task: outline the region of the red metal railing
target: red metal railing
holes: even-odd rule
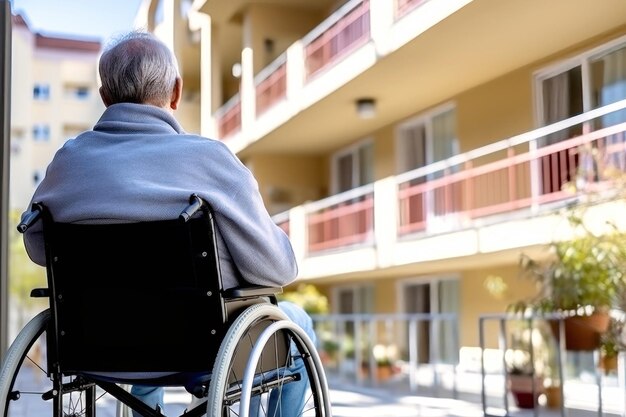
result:
[[[316,30],[322,31],[319,35],[305,45],[304,50],[306,74],[307,80],[320,71],[328,67],[346,54],[367,41],[370,37],[370,17],[369,0],[364,0],[356,5],[328,27],[324,24],[320,25]]]
[[[583,192],[600,190],[605,198],[614,191],[616,175],[626,173],[626,121],[591,132],[591,125],[610,113],[626,108],[626,99],[622,101],[578,116],[473,150],[397,176],[398,208],[397,233],[398,237],[417,232],[426,233],[458,230],[473,226],[476,219],[523,210],[538,211],[551,210],[560,207]],[[305,208],[308,237],[307,250],[309,254],[327,250],[374,244],[374,210],[390,210],[395,205],[386,200],[374,200],[374,183],[307,204]],[[585,132],[549,145],[541,146],[546,140],[553,141],[555,136],[566,138],[573,132]],[[289,217],[286,212],[274,218],[288,233],[288,227],[282,225]],[[575,182],[577,189],[575,193],[570,188]]]
[[[466,160],[457,172],[444,171],[437,179],[429,180],[427,175],[420,175],[399,183],[399,235],[428,229],[430,224],[436,225],[438,219],[458,224],[462,224],[477,218],[568,199],[574,197],[567,185],[574,187],[576,182],[583,181],[595,187],[607,182],[609,172],[626,171],[626,123],[617,125],[581,135],[547,146],[535,148],[536,142],[532,141]]]
[[[256,84],[256,116],[259,117],[261,115],[276,103],[286,96],[286,63],[284,62],[279,66],[265,78]]]
[[[396,0],[396,7],[395,14],[396,20],[407,14],[418,6],[428,1],[429,0]]]
[[[373,239],[374,222],[373,218],[374,210],[373,193],[371,187],[365,189],[366,193],[355,197],[354,192],[350,192],[335,196],[330,200],[341,201],[309,212],[307,217],[308,229],[308,253],[315,252],[353,245],[371,243]],[[344,195],[350,195],[350,199],[346,200]]]
[[[219,111],[217,119],[219,139],[223,139],[241,130],[241,103],[239,94],[232,97]]]

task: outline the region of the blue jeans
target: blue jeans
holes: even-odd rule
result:
[[[306,393],[309,386],[309,379],[305,377],[285,385],[282,390],[271,390],[268,405],[268,415],[287,417],[299,416],[304,405]],[[316,336],[313,327],[312,319],[302,308],[288,301],[282,301],[277,305],[292,321],[302,328],[312,341],[316,344]],[[133,395],[154,409],[158,406],[162,411],[164,408],[164,387],[155,386],[133,385],[131,391]],[[303,376],[306,372],[303,359],[296,359],[292,367],[288,368],[284,374],[287,375],[300,372]],[[257,417],[260,405],[260,396],[254,396],[251,402],[250,417]],[[293,344],[291,348],[292,354],[297,355],[298,351]],[[137,413],[133,410],[133,417],[142,417]],[[278,405],[281,410],[276,411]]]

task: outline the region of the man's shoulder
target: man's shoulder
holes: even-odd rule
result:
[[[227,145],[223,142],[219,140],[195,134],[184,133],[184,134],[179,135],[182,140],[183,141],[194,144],[201,147],[210,147],[214,149],[230,153],[230,150]]]

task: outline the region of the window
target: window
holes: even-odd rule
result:
[[[626,39],[622,39],[581,55],[564,65],[540,73],[537,77],[537,89],[539,97],[538,108],[539,124],[543,126],[619,101],[626,98]],[[626,109],[607,115],[600,119],[600,128],[626,120]],[[575,126],[575,130],[564,133],[557,132],[560,136],[550,136],[543,145],[554,143],[567,138],[571,134],[578,134],[582,129]]]
[[[357,314],[370,313],[373,309],[373,300],[374,296],[372,287],[368,285],[359,285],[361,286],[340,287],[335,289],[335,303],[333,303],[336,309],[338,314]]]
[[[37,170],[33,172],[33,186],[38,186],[43,179],[44,175],[43,171]]]
[[[456,115],[455,108],[449,105],[411,120],[399,126],[397,137],[398,173],[410,171],[453,156],[459,152],[459,146],[456,134]]]
[[[545,126],[621,100],[626,99],[626,39],[622,38],[580,55],[564,64],[543,71],[536,76],[537,110],[539,125]],[[542,160],[538,169],[541,176],[541,192],[545,194],[559,191],[564,183],[571,181],[582,165],[586,168],[587,177],[593,180],[597,177],[594,161],[579,155],[570,156],[565,149]],[[542,147],[551,145],[583,134],[583,125],[576,125],[551,134],[540,140],[537,146]],[[626,121],[626,108],[598,118],[593,124],[587,123],[589,129],[606,127]],[[607,137],[607,145],[621,142],[624,137]],[[613,163],[624,164],[616,159]]]
[[[36,141],[49,141],[50,137],[50,130],[49,125],[45,124],[37,124],[33,126],[33,139]]]
[[[41,101],[48,100],[50,97],[50,92],[49,85],[47,84],[43,84],[37,83],[33,88],[33,98],[36,100],[43,100]]]
[[[436,277],[431,279],[416,279],[402,282],[399,287],[399,299],[401,300],[402,312],[411,314],[415,313],[424,314],[459,313],[459,283],[457,278]],[[419,320],[417,324],[416,335],[419,355],[418,362],[428,364],[431,360],[455,363],[458,358],[458,347],[454,341],[459,339],[455,333],[455,320]],[[430,351],[437,346],[437,351]],[[433,341],[434,336],[437,340]]]
[[[89,97],[89,88],[85,87],[77,87],[75,91],[75,96],[80,99],[85,99]]]
[[[333,183],[331,188],[335,194],[339,193],[374,182],[373,167],[373,142],[368,139],[334,154],[332,162],[332,179]]]
[[[90,88],[86,86],[64,86],[64,93],[65,97],[70,98],[82,100],[87,99],[90,95]]]
[[[456,110],[453,104],[447,104],[410,120],[398,126],[396,134],[396,150],[397,172],[402,173],[415,170],[449,158],[459,153],[459,144],[456,132]],[[436,171],[430,171],[423,173],[416,172],[400,185],[402,190],[408,190],[412,188],[417,191],[407,200],[409,204],[402,208],[401,216],[415,223],[424,222],[423,228],[432,233],[437,233],[452,230],[461,224],[462,216],[458,214],[463,211],[463,195],[465,191],[462,183],[458,181],[428,189],[420,189],[420,185],[459,171],[460,165],[443,165]]]

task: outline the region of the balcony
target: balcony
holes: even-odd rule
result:
[[[418,257],[415,244],[427,245],[428,240],[447,234],[457,233],[466,255],[499,250],[514,242],[497,242],[479,231],[481,227],[505,224],[514,219],[530,219],[548,215],[569,202],[579,199],[582,193],[591,191],[606,200],[615,197],[617,190],[613,187],[615,175],[626,172],[626,122],[599,128],[602,116],[626,108],[625,100],[455,156],[415,170],[290,210],[289,215],[281,214],[281,225],[288,231],[304,262],[328,254],[349,253],[366,249],[367,269],[429,259]],[[542,147],[547,138],[575,130],[583,133]],[[536,241],[519,242],[517,247],[546,242],[544,237],[530,233]],[[320,273],[307,269],[305,262],[304,275],[313,277]],[[454,256],[454,248],[447,246],[447,256]]]
[[[401,0],[390,2],[374,2],[367,0],[350,0],[285,49],[279,60],[260,70],[254,67],[250,48],[244,48],[234,62],[241,63],[240,107],[239,127],[230,129],[221,128],[206,135],[227,141],[233,151],[244,157],[253,152],[321,152],[349,142],[397,121],[399,115],[416,114],[477,86],[561,52],[623,26],[624,5],[600,4],[587,0],[577,8],[568,8],[557,2],[543,11],[541,21],[528,11],[528,3],[520,0],[504,3],[483,1],[445,0]],[[377,118],[360,124],[354,110],[356,92],[376,98],[380,104]],[[232,103],[228,102],[215,113],[215,126],[222,126]],[[241,0],[228,9],[229,13],[243,7],[247,0]],[[288,141],[294,130],[298,131],[298,141]],[[216,4],[211,11],[225,19]],[[449,62],[463,62],[462,70]],[[554,26],[555,19],[563,24]],[[548,37],[552,42],[543,42]]]
[[[370,39],[370,15],[369,0],[353,1],[346,4],[338,13],[334,14],[320,25],[303,40],[304,46],[304,54],[305,76],[307,81],[324,69],[331,67],[333,63]]]

